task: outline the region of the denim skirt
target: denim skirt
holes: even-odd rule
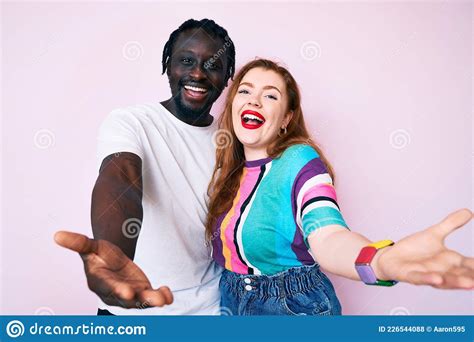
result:
[[[319,264],[297,267],[269,276],[263,275],[246,275],[224,270],[220,281],[221,303],[221,315],[341,315],[341,305],[337,297],[333,286],[329,279],[320,269]]]

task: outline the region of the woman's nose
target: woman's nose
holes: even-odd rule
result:
[[[254,97],[250,99],[249,98],[249,103],[247,104],[257,107],[261,107],[261,104],[259,100],[257,99],[259,98]]]

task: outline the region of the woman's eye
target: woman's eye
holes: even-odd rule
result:
[[[267,97],[273,100],[277,100],[277,97],[273,95],[267,95]]]
[[[248,94],[249,93],[246,89],[242,89],[237,92],[240,94]]]

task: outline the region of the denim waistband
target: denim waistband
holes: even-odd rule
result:
[[[221,282],[223,281],[231,290],[239,292],[254,291],[262,296],[273,296],[282,297],[286,294],[294,294],[306,291],[315,287],[323,285],[323,282],[327,279],[320,270],[319,264],[310,265],[291,268],[285,271],[272,275],[252,275],[240,274],[225,270],[223,271]]]

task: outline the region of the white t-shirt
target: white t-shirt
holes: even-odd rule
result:
[[[137,243],[134,261],[146,274],[154,289],[164,285],[169,286],[174,296],[174,303],[163,308],[127,309],[107,305],[99,300],[99,307],[117,315],[208,315],[219,314],[220,295],[218,285],[222,269],[212,261],[209,248],[205,243],[206,192],[215,162],[215,148],[211,139],[217,127],[216,119],[209,127],[196,127],[180,121],[159,103],[154,104],[139,105],[112,111],[105,120],[100,129],[98,141],[98,164],[109,155],[119,152],[131,152],[142,158],[143,190],[143,220]]]

